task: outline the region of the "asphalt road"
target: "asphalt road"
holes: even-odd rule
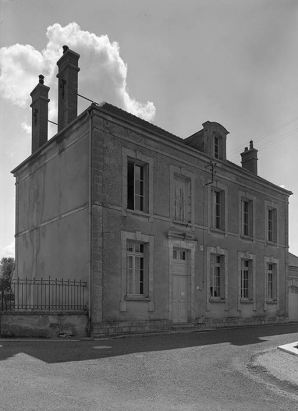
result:
[[[272,354],[278,345],[298,340],[298,325],[287,325],[270,327],[255,327],[214,331],[114,339],[77,341],[73,340],[0,340],[0,410],[8,411],[13,410],[42,410],[46,411],[67,410],[101,411],[118,410],[124,411],[145,410],[171,411],[198,410],[210,411],[225,410],[231,411],[235,410],[298,410],[298,387],[276,379],[268,374],[265,368],[256,365],[255,360],[259,355]],[[298,357],[289,355],[292,361],[298,365]]]

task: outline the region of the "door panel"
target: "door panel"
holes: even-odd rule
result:
[[[187,255],[187,251],[179,249],[174,249],[173,256],[173,298],[172,302],[173,312],[173,322],[178,323],[183,323],[188,322],[188,272]]]

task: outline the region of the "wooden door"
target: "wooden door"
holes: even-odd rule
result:
[[[172,303],[173,309],[173,323],[184,323],[188,322],[188,271],[187,250],[179,249],[173,249],[173,274],[172,272],[173,280],[173,299]]]

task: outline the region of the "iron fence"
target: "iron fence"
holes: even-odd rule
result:
[[[1,294],[1,302],[0,306],[2,311],[76,311],[83,311],[87,310],[86,301],[87,283],[80,280],[75,280],[51,279],[50,277],[47,279],[26,279],[12,279],[9,289],[2,289]]]

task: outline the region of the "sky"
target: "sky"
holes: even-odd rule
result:
[[[296,157],[298,152],[298,0],[81,0],[0,0],[0,256],[14,256],[15,182],[11,171],[31,154],[31,100],[30,93],[37,84],[39,74],[45,75],[45,85],[50,87],[49,119],[57,122],[57,61],[61,56],[64,43],[80,54],[79,93],[96,102],[106,101],[130,112],[182,138],[186,138],[202,128],[204,121],[219,121],[229,132],[227,143],[227,158],[240,166],[240,154],[252,139],[258,152],[258,175],[294,193],[290,198],[289,239],[290,251],[298,256],[298,165]],[[89,103],[80,98],[79,113],[88,107]],[[49,138],[56,134],[56,126],[49,124]]]

